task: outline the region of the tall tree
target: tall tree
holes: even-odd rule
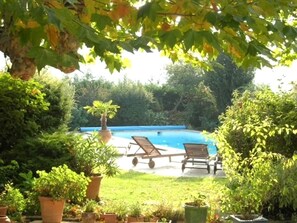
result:
[[[202,71],[199,69],[193,67],[192,65],[188,64],[177,64],[175,65],[169,65],[167,68],[167,72],[168,76],[167,85],[171,87],[178,95],[178,96],[175,101],[175,105],[172,109],[172,112],[175,112],[179,110],[184,108],[183,105],[185,105],[188,101],[193,96],[195,91],[194,90],[198,84],[202,81]]]
[[[211,131],[217,126],[218,120],[218,113],[216,101],[214,96],[212,92],[209,87],[204,84],[204,82],[200,82],[195,88],[194,90],[195,94],[193,96],[192,100],[186,106],[186,119],[190,125],[198,129]]]
[[[224,54],[221,54],[217,59],[213,66],[213,70],[204,73],[203,78],[205,85],[209,87],[214,95],[215,96],[218,110],[221,113],[225,111],[227,106],[231,105],[231,101],[234,90],[238,90],[242,89],[242,92],[245,87],[252,83],[254,76],[254,72],[252,69],[244,70],[239,68],[236,64],[232,62],[231,58]]]
[[[149,116],[153,102],[153,97],[152,93],[148,92],[142,84],[138,83],[134,83],[129,80],[125,79],[114,87],[112,93],[111,97],[114,102],[115,103],[120,106],[120,108],[115,118],[109,122],[113,125],[144,125],[149,124]]]
[[[13,76],[20,77],[25,80],[30,79],[38,68],[39,70],[48,65],[58,68],[66,73],[71,72],[79,67],[79,62],[88,62],[90,58],[98,56],[101,60],[105,62],[110,71],[119,70],[123,67],[121,54],[123,50],[131,52],[141,49],[148,51],[155,49],[162,51],[170,58],[175,61],[183,58],[204,66],[212,59],[223,52],[229,54],[238,64],[256,67],[269,66],[273,63],[287,63],[296,58],[297,47],[296,10],[296,2],[292,0],[277,0],[273,1],[261,0],[256,1],[230,0],[219,1],[213,0],[179,0],[173,1],[157,0],[153,1],[121,0],[9,0],[2,0],[0,6],[0,49],[10,60],[12,64],[9,71]],[[89,50],[89,57],[84,57],[84,51],[77,51],[81,46],[86,46]]]

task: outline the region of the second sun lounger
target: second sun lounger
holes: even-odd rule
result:
[[[184,143],[184,145],[186,153],[186,157],[182,162],[182,170],[183,172],[185,168],[200,169],[207,169],[208,173],[210,173],[210,166],[209,161],[210,157],[209,155],[208,148],[207,144],[188,143]],[[190,165],[187,166],[188,163],[192,165],[188,166]]]

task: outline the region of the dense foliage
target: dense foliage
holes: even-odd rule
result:
[[[224,162],[224,170],[228,176],[229,182],[227,194],[225,200],[226,210],[240,212],[243,214],[249,214],[256,212],[277,218],[285,217],[290,219],[292,214],[297,211],[297,188],[294,182],[296,178],[297,164],[296,152],[297,134],[296,128],[297,122],[297,107],[296,94],[283,92],[275,93],[267,88],[263,88],[253,92],[246,91],[242,95],[234,94],[233,104],[220,119],[222,123],[217,132],[218,148]]]
[[[231,105],[231,101],[234,90],[241,91],[241,92],[245,90],[251,84],[254,77],[254,73],[253,69],[245,70],[241,69],[232,62],[231,58],[224,54],[221,54],[213,64],[213,70],[208,71],[203,73],[203,80],[205,85],[209,87],[216,100],[217,107],[219,114],[225,112],[226,108]]]
[[[234,94],[234,100],[232,105],[221,118],[222,125],[219,129],[220,133],[224,136],[224,141],[239,154],[241,154],[241,158],[248,157],[251,150],[255,148],[259,148],[264,151],[278,153],[279,153],[291,158],[296,149],[297,137],[297,133],[296,129],[297,123],[297,107],[296,96],[291,93],[280,93],[276,94],[267,88],[263,88],[253,93],[249,91],[244,92],[242,95]]]
[[[22,172],[26,173],[31,170],[34,174],[38,170],[43,170],[48,171],[54,166],[65,164],[69,164],[73,159],[73,155],[71,155],[71,151],[75,143],[75,135],[67,133],[63,131],[57,131],[54,133],[44,133],[37,136],[32,137],[28,137],[22,140],[17,144],[9,151],[0,153],[4,161],[16,160],[19,164],[18,172]]]
[[[50,172],[42,171],[37,171],[38,177],[34,179],[33,190],[36,191],[39,196],[50,197],[55,200],[67,200],[75,202],[81,202],[85,199],[88,182],[91,180],[82,173],[76,173],[70,169],[67,165],[61,165],[51,168]]]
[[[111,123],[117,123],[124,126],[127,125],[147,125],[151,123],[152,119],[150,120],[149,114],[153,107],[153,98],[151,93],[145,89],[143,85],[139,83],[133,83],[132,81],[124,80],[117,85],[112,91],[111,96],[116,104],[118,104],[121,108],[114,119]]]
[[[96,55],[103,61],[111,71],[121,69],[124,65],[121,55],[122,51],[134,52],[140,49],[147,51],[154,49],[162,51],[174,61],[182,59],[195,62],[202,67],[222,52],[229,54],[237,63],[248,67],[252,66],[256,67],[269,66],[274,62],[288,63],[296,57],[296,2],[289,0],[279,0],[271,2],[266,0],[252,1],[211,1],[207,0],[197,1],[190,0],[178,1],[165,1],[105,0],[100,1],[92,0],[21,0],[4,0],[0,6],[0,51],[10,58],[12,64],[10,71],[12,75],[28,80],[34,75],[36,68],[40,69],[48,65],[55,67],[67,73],[79,68],[79,62],[87,62]],[[83,57],[85,52],[77,50],[84,45],[90,49],[89,57]]]
[[[35,136],[41,131],[41,127],[38,121],[39,115],[49,108],[49,103],[45,99],[45,95],[42,91],[42,86],[35,81],[31,81],[25,82],[19,79],[12,78],[9,74],[5,74],[1,73],[0,76],[0,127],[1,125],[0,134],[0,151],[9,150],[16,143],[18,139],[23,139],[29,136]]]
[[[75,89],[75,97],[74,95],[75,104],[72,113],[73,118],[70,125],[71,129],[78,128],[82,126],[99,126],[100,124],[98,118],[87,114],[87,111],[83,108],[86,106],[91,105],[94,100],[107,101],[111,99],[110,94],[111,96],[111,89],[113,85],[112,83],[107,81],[103,79],[96,79],[87,73],[84,79],[80,79],[76,77],[71,81]]]
[[[218,115],[225,111],[226,107],[231,103],[232,92],[237,89],[242,91],[250,85],[253,78],[253,71],[246,72],[236,66],[227,55],[221,55],[216,63],[216,69],[209,73],[194,67],[189,64],[180,64],[171,65],[166,68],[168,77],[165,83],[161,85],[151,83],[147,84],[135,83],[126,79],[118,83],[113,83],[87,75],[85,80],[76,78],[72,81],[76,89],[76,105],[73,114],[73,120],[71,124],[72,129],[78,128],[82,126],[99,126],[99,121],[86,113],[81,107],[92,103],[91,99],[105,101],[113,100],[120,108],[115,118],[108,121],[108,126],[137,125],[153,125],[184,124],[196,129],[207,130],[212,131],[218,124]]]
[[[204,85],[204,82],[201,82],[197,87],[193,89],[193,95],[191,99],[191,101],[186,104],[185,115],[186,113],[185,119],[191,126],[197,129],[204,130],[211,130],[215,129],[216,126],[217,128],[218,121],[217,123],[218,115],[219,115],[215,98],[211,91],[208,87]]]
[[[44,111],[40,116],[38,121],[43,131],[54,131],[58,128],[66,128],[70,122],[72,117],[72,112],[74,104],[74,96],[75,92],[74,88],[69,81],[65,80],[61,80],[57,78],[52,77],[45,73],[41,73],[43,74],[35,75],[34,80],[40,83],[44,86],[42,92],[45,93],[45,99],[50,105],[47,111]]]

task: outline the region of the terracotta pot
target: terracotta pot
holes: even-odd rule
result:
[[[82,223],[95,223],[97,218],[97,217],[96,213],[90,212],[86,212],[82,213]]]
[[[11,222],[8,216],[0,216],[0,223],[10,223]]]
[[[99,130],[99,135],[101,136],[101,140],[105,143],[108,143],[110,140],[112,136],[111,131],[107,129],[108,130]]]
[[[65,200],[55,200],[49,197],[39,197],[40,204],[41,208],[41,212],[42,222],[45,223],[58,223],[62,222],[63,212],[64,208]]]
[[[100,215],[100,219],[106,223],[117,223],[117,215],[112,213],[105,213],[107,214],[102,214]]]
[[[86,197],[89,199],[93,199],[94,200],[99,199],[99,193],[101,182],[101,181],[103,177],[98,175],[99,176],[91,176],[90,179],[91,177],[91,182],[89,182],[86,193]]]
[[[7,215],[7,211],[8,207],[6,206],[0,206],[0,217],[6,216]]]
[[[144,222],[144,217],[142,216],[137,217],[129,216],[128,215],[127,220],[128,223],[133,222]]]

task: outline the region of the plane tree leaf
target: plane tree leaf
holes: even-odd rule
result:
[[[0,50],[13,64],[16,69],[11,69],[13,75],[26,79],[34,75],[36,65],[39,70],[46,65],[54,65],[58,54],[63,64],[77,67],[78,62],[83,62],[83,56],[80,47],[85,46],[89,49],[89,56],[96,57],[105,62],[110,71],[120,70],[123,64],[120,60],[122,51],[134,52],[140,49],[150,52],[153,48],[164,51],[166,55],[174,61],[182,59],[197,64],[214,59],[220,52],[228,54],[239,65],[250,67],[259,67],[283,64],[288,65],[296,58],[297,52],[296,2],[290,0],[274,1],[261,0],[244,2],[238,1],[183,0],[175,1],[99,0],[3,0],[0,5]],[[28,61],[27,72],[16,73],[23,68],[15,61]],[[34,56],[32,52],[40,54],[40,58]],[[29,54],[35,60],[28,60]],[[36,47],[41,47],[38,51]]]

